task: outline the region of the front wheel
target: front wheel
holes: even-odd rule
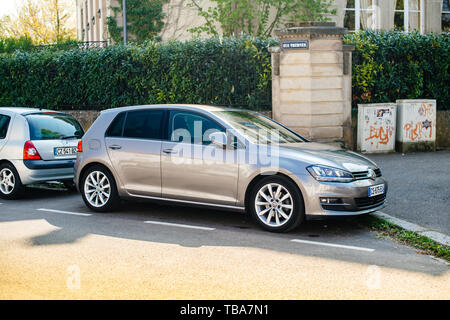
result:
[[[105,212],[111,211],[116,208],[120,201],[115,181],[113,176],[107,169],[102,166],[93,166],[87,170],[87,171],[83,176],[80,187],[82,196],[85,203],[92,211]]]
[[[251,213],[254,219],[260,226],[266,230],[274,232],[284,232],[292,230],[301,224],[304,219],[304,211],[303,198],[294,183],[285,177],[277,176],[269,176],[258,182],[252,189],[248,205]]]

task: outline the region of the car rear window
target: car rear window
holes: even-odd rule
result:
[[[31,114],[26,116],[29,125],[30,133],[30,140],[51,140],[69,138],[80,138],[83,136],[84,132],[81,126],[76,119],[69,115],[58,113],[42,113],[38,114]]]
[[[7,134],[8,128],[10,121],[10,117],[5,115],[0,115],[0,139],[4,139],[5,138]]]

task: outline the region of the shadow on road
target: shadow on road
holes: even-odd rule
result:
[[[31,238],[28,243],[34,246],[56,245],[76,242],[90,234],[126,239],[178,245],[186,247],[219,246],[257,248],[301,255],[305,255],[370,265],[375,265],[435,275],[439,275],[448,271],[448,267],[425,256],[415,254],[412,249],[385,239],[380,239],[365,226],[361,217],[328,219],[308,221],[295,231],[283,234],[269,233],[258,228],[246,214],[190,207],[161,205],[149,202],[124,202],[115,213],[94,213],[90,217],[48,213],[35,210],[41,208],[48,208],[83,213],[93,213],[86,209],[81,198],[77,193],[59,190],[29,189],[24,199],[14,202],[3,202],[0,210],[10,210],[12,214],[0,215],[0,222],[39,219],[43,219],[59,229]],[[374,253],[294,243],[291,239],[299,239],[370,248],[375,249]],[[142,223],[147,220],[177,223],[218,228],[213,232],[148,224]]]

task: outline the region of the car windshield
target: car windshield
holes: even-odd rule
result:
[[[25,116],[29,124],[30,134],[30,140],[44,140],[67,139],[79,139],[83,136],[84,132],[81,126],[76,119],[69,115],[58,113],[42,113],[38,114],[32,114]]]
[[[214,113],[228,123],[241,134],[254,143],[269,144],[292,143],[304,142],[308,141],[289,129],[266,117],[256,112],[248,111],[215,111]]]

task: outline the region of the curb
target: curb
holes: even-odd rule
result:
[[[450,237],[442,233],[425,228],[420,226],[398,218],[389,215],[378,210],[377,212],[370,213],[375,216],[386,220],[398,226],[407,230],[415,232],[421,235],[425,236],[442,245],[450,246]]]

